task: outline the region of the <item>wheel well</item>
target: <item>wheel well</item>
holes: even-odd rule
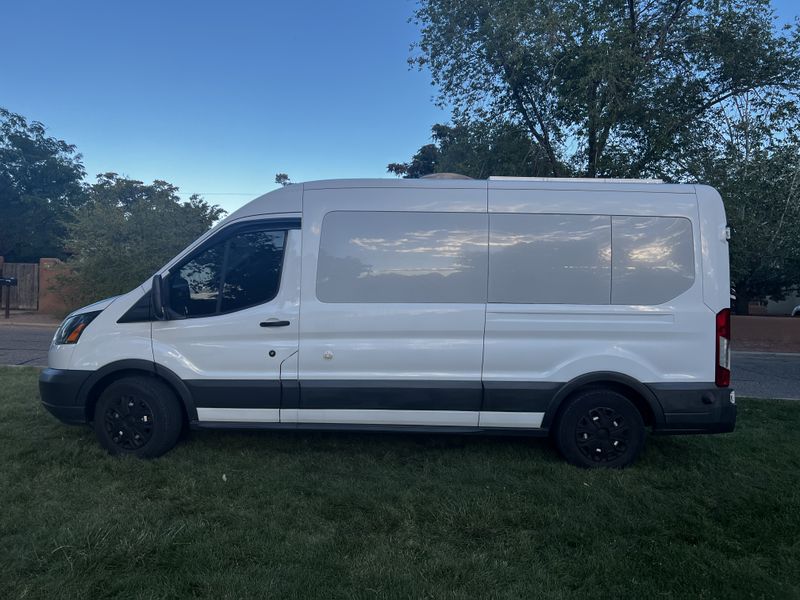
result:
[[[143,376],[155,378],[162,382],[174,393],[182,412],[182,416],[184,424],[188,423],[188,417],[186,408],[180,394],[168,380],[152,372],[138,369],[124,369],[110,373],[94,383],[87,395],[86,404],[86,414],[87,422],[93,422],[94,418],[95,405],[103,391],[113,382],[128,376]]]
[[[641,415],[646,426],[651,427],[655,425],[655,417],[651,406],[645,397],[639,392],[632,387],[620,382],[614,381],[594,381],[580,385],[575,389],[570,391],[566,397],[559,404],[557,413],[552,423],[556,423],[572,398],[581,393],[591,390],[612,390],[624,396],[633,403]]]

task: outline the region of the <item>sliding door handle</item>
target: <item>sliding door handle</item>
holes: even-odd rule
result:
[[[284,327],[290,325],[290,321],[286,320],[271,319],[261,322],[260,325],[262,327]]]

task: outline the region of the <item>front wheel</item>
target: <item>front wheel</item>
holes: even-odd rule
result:
[[[595,389],[579,393],[571,399],[558,420],[555,431],[555,439],[558,449],[567,461],[577,466],[586,467],[622,468],[634,463],[643,448],[645,437],[645,426],[641,414],[631,401],[621,394],[610,390]]]
[[[183,427],[183,413],[175,395],[167,385],[155,378],[146,376],[134,376],[123,378],[113,382],[101,393],[95,407],[94,416],[94,428],[98,441],[110,454],[119,455],[129,454],[142,458],[156,458],[169,450],[176,444]]]

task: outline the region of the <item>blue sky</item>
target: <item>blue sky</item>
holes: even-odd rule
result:
[[[415,26],[407,22],[415,6],[412,0],[356,0],[348,1],[294,0],[290,2],[198,1],[75,2],[31,0],[10,0],[2,8],[4,26],[0,41],[0,106],[46,124],[51,134],[79,146],[89,177],[112,170],[148,182],[160,177],[180,187],[182,194],[198,193],[229,210],[274,187],[275,172],[286,172],[296,181],[336,177],[383,177],[387,163],[406,159],[429,138],[431,125],[449,117],[433,105],[429,74],[407,69],[408,45],[418,37]],[[777,0],[773,3],[781,19],[790,20],[800,11],[793,0]]]

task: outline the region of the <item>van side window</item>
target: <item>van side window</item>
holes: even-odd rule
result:
[[[501,303],[609,304],[611,288],[611,220],[610,216],[551,214],[490,214],[489,302]]]
[[[221,242],[204,250],[180,266],[175,274],[169,276],[169,301],[171,309],[183,316],[202,316],[211,315],[217,312],[222,266],[226,242]]]
[[[221,312],[228,312],[269,301],[277,295],[286,233],[282,231],[259,231],[247,233],[232,237],[229,242],[224,279],[221,307]]]
[[[334,303],[341,302],[364,303],[374,302],[395,303],[482,303],[486,301],[488,244],[487,215],[475,213],[447,213],[337,211],[326,214],[322,225],[316,285],[316,293],[319,301]]]
[[[186,317],[198,317],[230,312],[269,301],[278,294],[286,232],[249,229],[235,234],[195,254],[172,270],[168,280],[169,296],[169,305],[172,311]]]
[[[658,305],[676,297],[691,287],[695,276],[692,225],[689,219],[670,217],[628,217],[614,216],[612,220],[613,253],[612,264],[612,304]]]

